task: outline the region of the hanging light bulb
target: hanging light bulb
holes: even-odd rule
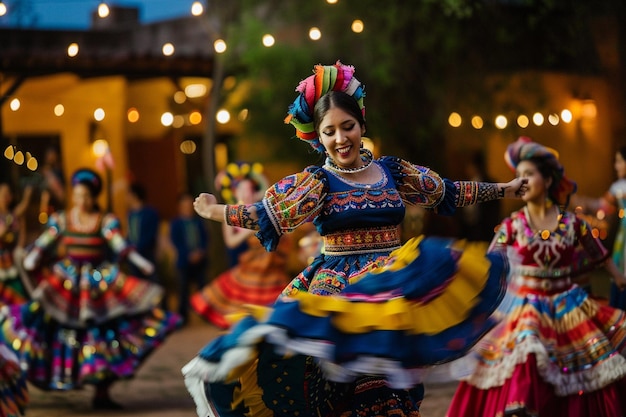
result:
[[[27,166],[31,171],[35,171],[38,167],[38,162],[36,158],[34,157],[30,157],[27,161]]]
[[[12,145],[10,145],[5,149],[4,154],[4,155],[7,159],[12,160],[13,160],[15,153],[14,146]]]
[[[24,154],[21,152],[23,151],[17,151],[14,156],[13,161],[18,165],[22,165],[24,162]]]
[[[98,7],[98,16],[101,18],[105,18],[109,16],[110,12],[109,6],[104,1],[100,3]]]
[[[7,7],[2,0],[0,0],[0,16],[4,16],[7,12]]]
[[[194,1],[194,2],[191,7],[191,12],[193,16],[200,16],[203,12],[204,11],[202,3],[199,1]]]

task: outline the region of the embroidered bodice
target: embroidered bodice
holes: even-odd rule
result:
[[[404,217],[404,205],[419,206],[437,213],[449,215],[454,213],[457,208],[502,197],[502,191],[497,184],[468,181],[452,181],[442,178],[435,172],[426,167],[416,165],[396,157],[383,157],[373,162],[373,166],[381,171],[382,177],[377,184],[361,184],[352,182],[321,167],[311,166],[299,173],[285,177],[270,187],[261,202],[250,205],[226,205],[225,220],[230,226],[251,227],[258,231],[257,236],[267,250],[274,250],[281,235],[292,231],[305,222],[313,222],[322,236],[347,233],[342,239],[364,241],[371,239],[387,240],[389,244],[378,248],[393,249],[399,242],[398,226]],[[375,235],[369,234],[370,229],[374,231]]]
[[[597,238],[593,237],[590,227],[584,220],[569,212],[563,213],[555,230],[533,230],[529,222],[527,214],[524,210],[518,210],[502,222],[490,246],[489,251],[506,251],[509,245],[517,253],[513,260],[513,273],[520,275],[538,277],[552,277],[567,276],[586,269],[591,265],[595,265],[607,258],[608,252]]]
[[[73,222],[66,212],[59,212],[51,216],[46,229],[35,242],[35,247],[41,250],[45,250],[55,243],[58,243],[58,247],[63,249],[63,256],[72,262],[98,264],[108,258],[109,248],[119,254],[125,251],[128,247],[120,232],[120,223],[118,218],[110,214],[100,215],[91,229],[85,229]]]

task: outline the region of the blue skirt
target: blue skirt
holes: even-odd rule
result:
[[[187,386],[196,403],[199,416],[243,416],[247,412],[254,416],[305,415],[325,416],[378,415],[418,416],[423,392],[422,382],[433,372],[440,376],[469,353],[483,335],[495,325],[492,315],[503,298],[506,290],[507,265],[501,254],[484,254],[484,246],[472,245],[448,239],[414,238],[392,253],[384,266],[351,278],[350,282],[340,294],[323,296],[302,292],[281,299],[271,307],[250,307],[249,314],[240,320],[230,333],[220,336],[204,348],[183,370]]]

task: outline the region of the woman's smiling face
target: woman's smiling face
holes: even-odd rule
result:
[[[87,186],[79,183],[74,186],[72,192],[72,201],[75,207],[85,212],[90,212],[94,210],[95,204],[95,200]]]
[[[528,202],[530,201],[535,202],[543,201],[547,196],[548,192],[548,188],[553,180],[544,178],[542,174],[535,163],[527,160],[523,160],[516,166],[516,172],[518,177],[528,179],[528,184],[527,182],[528,189],[522,198],[523,201]]]
[[[322,144],[326,150],[328,155],[334,162],[338,166],[344,168],[359,168],[363,163],[360,157],[361,138],[364,133],[364,127],[360,125],[357,119],[347,112],[338,107],[334,106],[327,111],[319,125],[319,136]]]

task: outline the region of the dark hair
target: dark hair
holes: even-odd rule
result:
[[[623,147],[618,148],[617,153],[619,153],[622,157],[622,158],[626,160],[626,146],[621,146]]]
[[[82,168],[75,171],[72,177],[72,186],[80,185],[84,185],[89,191],[92,197],[97,197],[102,190],[102,180],[99,174],[93,170],[88,168]]]
[[[335,107],[345,111],[356,119],[361,126],[365,126],[365,119],[357,101],[353,96],[341,91],[329,91],[318,100],[314,108],[314,126],[315,132],[318,132],[319,127],[322,120],[326,114],[331,108]]]
[[[130,192],[138,198],[141,202],[145,202],[146,200],[146,191],[144,186],[138,183],[132,183],[129,188]]]

